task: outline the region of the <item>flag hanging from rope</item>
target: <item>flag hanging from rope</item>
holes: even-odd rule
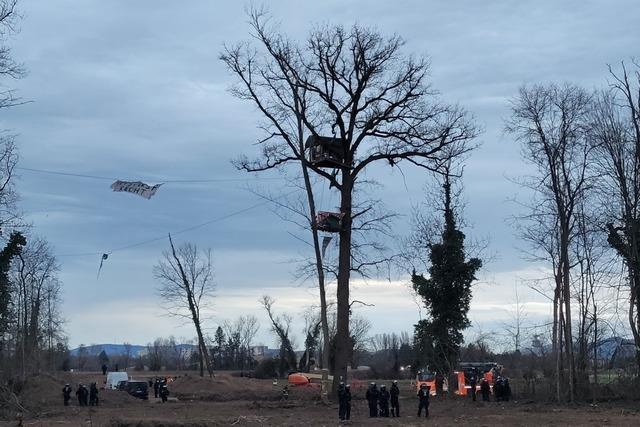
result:
[[[322,257],[324,258],[326,250],[330,243],[332,239],[332,236],[325,236],[323,237],[322,246]]]
[[[145,198],[149,199],[154,196],[157,191],[162,184],[158,184],[150,186],[140,181],[133,182],[129,181],[125,181],[117,180],[111,185],[111,189],[115,192],[127,192],[135,194]]]

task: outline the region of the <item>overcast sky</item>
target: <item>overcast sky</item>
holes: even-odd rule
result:
[[[142,179],[149,183],[183,179],[253,179],[251,183],[239,181],[192,184],[166,183],[152,200],[109,190],[110,180],[47,175],[21,170],[18,185],[22,206],[37,232],[52,243],[61,263],[64,286],[64,309],[71,346],[103,342],[144,344],[159,336],[193,337],[190,327],[163,315],[151,269],[167,244],[166,239],[113,252],[98,278],[99,254],[156,238],[259,204],[261,200],[244,188],[257,185],[276,193],[285,186],[282,180],[261,180],[234,170],[229,160],[241,154],[255,154],[259,117],[250,104],[234,99],[227,91],[233,79],[218,59],[223,44],[249,39],[244,4],[238,1],[206,1],[44,0],[20,2],[21,30],[10,42],[15,56],[30,72],[21,82],[6,82],[30,103],[1,112],[1,126],[18,135],[22,167],[126,179]],[[477,141],[482,145],[468,160],[465,172],[467,235],[489,239],[494,260],[487,264],[475,289],[470,316],[474,325],[468,335],[496,329],[510,317],[516,287],[523,279],[539,277],[544,266],[524,262],[508,219],[517,209],[508,199],[528,196],[509,180],[527,170],[516,144],[502,131],[511,98],[522,84],[572,81],[589,89],[606,85],[606,65],[638,55],[640,6],[637,1],[542,1],[306,1],[280,0],[267,3],[283,31],[299,41],[317,23],[376,26],[385,35],[399,34],[406,39],[405,53],[428,56],[432,63],[431,81],[447,101],[460,104],[470,111],[484,131]],[[296,280],[291,260],[305,253],[307,247],[288,233],[298,231],[274,215],[268,206],[263,206],[176,236],[176,241],[192,241],[214,251],[218,288],[209,328],[241,314],[255,314],[263,323],[257,341],[274,346],[274,340],[256,300],[266,292],[276,299],[275,309],[296,314],[317,301],[316,290]],[[391,280],[353,281],[353,297],[376,305],[356,310],[373,321],[372,333],[411,331],[420,314],[407,286],[407,276]],[[377,168],[373,177],[384,185],[377,196],[402,217],[395,223],[398,236],[407,235],[410,208],[423,199],[424,173],[406,167],[404,180],[396,169]],[[542,322],[551,310],[545,300],[522,285],[520,291],[532,323]],[[336,203],[328,189],[323,204]]]

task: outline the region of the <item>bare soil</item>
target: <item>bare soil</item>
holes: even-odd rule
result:
[[[75,389],[78,383],[97,382],[100,386],[104,378],[99,374],[84,374],[68,374],[58,377],[44,375],[31,379],[25,386],[23,403],[29,412],[24,415],[23,426],[177,427],[233,426],[323,426],[338,425],[337,404],[324,404],[320,401],[317,387],[291,388],[288,400],[282,400],[282,380],[276,387],[269,381],[219,375],[213,379],[190,376],[181,376],[169,384],[172,400],[164,404],[153,397],[152,389],[150,401],[136,399],[120,391],[100,390],[100,407],[94,408],[79,407],[74,398],[70,407],[63,407],[61,389],[66,381]],[[468,399],[433,399],[430,408],[430,418],[416,418],[417,404],[410,384],[404,384],[400,401],[402,418],[369,418],[366,402],[363,398],[363,385],[357,384],[354,391],[350,425],[367,426],[407,426],[420,425],[451,426],[468,425],[493,427],[503,425],[532,426],[636,426],[640,425],[640,404],[636,403],[592,406],[586,405],[572,407],[530,402],[487,403],[473,402]],[[18,420],[0,421],[0,426],[18,426]],[[137,379],[147,379],[138,375]]]

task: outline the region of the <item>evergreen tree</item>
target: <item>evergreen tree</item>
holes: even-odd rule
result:
[[[455,366],[463,339],[462,331],[471,325],[467,315],[470,307],[472,282],[476,279],[475,274],[482,264],[481,260],[477,258],[466,259],[464,243],[465,237],[464,233],[458,229],[452,203],[450,170],[446,168],[444,175],[443,189],[444,193],[444,227],[440,242],[429,245],[429,257],[430,263],[428,279],[414,271],[412,275],[413,288],[422,299],[428,314],[427,318],[419,321],[415,326],[415,341],[420,364],[424,367],[428,366],[440,373],[448,376]]]

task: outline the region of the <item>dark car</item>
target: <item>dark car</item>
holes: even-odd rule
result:
[[[124,380],[123,381],[119,381],[117,384],[116,389],[120,391],[124,391],[127,390],[127,385],[128,381]]]
[[[147,400],[148,398],[148,383],[145,381],[128,381],[126,391],[132,396],[142,399]]]

